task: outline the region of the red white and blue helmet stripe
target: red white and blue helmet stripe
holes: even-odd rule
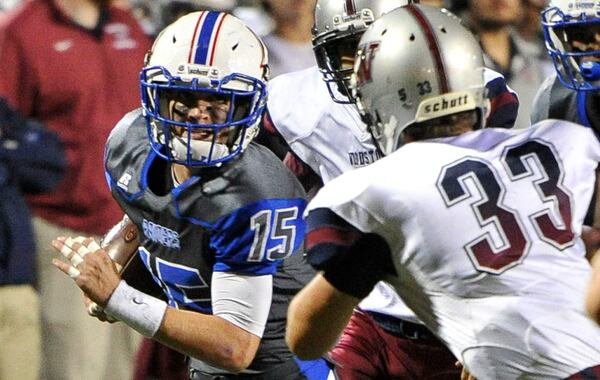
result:
[[[214,55],[219,36],[219,33],[224,20],[227,16],[227,14],[219,12],[205,11],[200,14],[195,29],[190,49],[188,60],[189,63],[213,66]]]

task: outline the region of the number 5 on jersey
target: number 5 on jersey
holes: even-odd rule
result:
[[[263,260],[266,253],[266,258],[271,261],[280,260],[290,256],[294,250],[294,243],[296,236],[296,226],[293,222],[297,219],[299,211],[297,206],[289,208],[272,210],[262,210],[252,216],[250,222],[250,228],[254,233],[254,237],[251,249],[248,257],[248,261],[253,262],[259,262]],[[270,248],[266,248],[271,246],[270,242],[275,242],[276,245]]]

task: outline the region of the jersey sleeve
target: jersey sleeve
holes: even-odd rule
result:
[[[329,282],[339,290],[359,298],[365,297],[376,283],[386,275],[395,272],[391,257],[391,247],[395,243],[393,235],[399,235],[390,232],[386,227],[385,205],[378,200],[386,199],[376,185],[372,184],[370,166],[348,172],[327,183],[309,204],[307,212],[307,233],[305,243],[307,251],[307,260],[315,269],[323,271]]]
[[[517,118],[519,106],[519,100],[515,91],[508,86],[505,79],[501,74],[489,69],[484,69],[484,79],[486,84],[487,94],[490,101],[490,112],[486,121],[486,127],[495,128],[512,128]]]
[[[263,275],[274,274],[282,260],[298,251],[301,247],[305,231],[305,223],[302,217],[306,206],[306,201],[302,197],[293,199],[265,199],[238,209],[217,221],[210,238],[210,246],[215,252],[215,263],[213,268],[215,272],[231,272],[248,275]]]
[[[328,208],[319,208],[310,211],[307,217],[308,230],[306,239],[307,255],[307,260],[316,270],[322,270],[325,278],[336,288],[345,293],[361,299],[367,296],[378,281],[382,280],[386,274],[394,274],[394,268],[391,258],[391,251],[386,241],[378,234],[361,232]]]

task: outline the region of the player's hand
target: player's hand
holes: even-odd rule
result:
[[[52,241],[53,247],[63,255],[69,261],[64,261],[57,259],[53,259],[53,264],[64,273],[70,276],[90,300],[103,307],[106,305],[110,297],[119,283],[120,279],[114,263],[105,251],[97,244],[93,238],[85,238],[80,236],[75,238],[68,237],[59,237]]]
[[[477,380],[475,376],[471,375],[459,361],[458,360],[455,364],[456,367],[461,369],[461,375],[460,380]]]

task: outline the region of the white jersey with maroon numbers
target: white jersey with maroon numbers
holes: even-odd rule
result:
[[[348,172],[325,185],[308,206],[308,215],[315,209],[328,209],[362,232],[381,236],[389,248],[396,273],[385,278],[426,326],[441,339],[478,379],[560,379],[600,363],[600,329],[587,318],[584,311],[584,296],[591,269],[580,237],[583,220],[592,197],[600,154],[600,144],[591,129],[564,121],[546,120],[527,130],[484,129],[455,137],[407,144],[389,156],[365,168]]]

